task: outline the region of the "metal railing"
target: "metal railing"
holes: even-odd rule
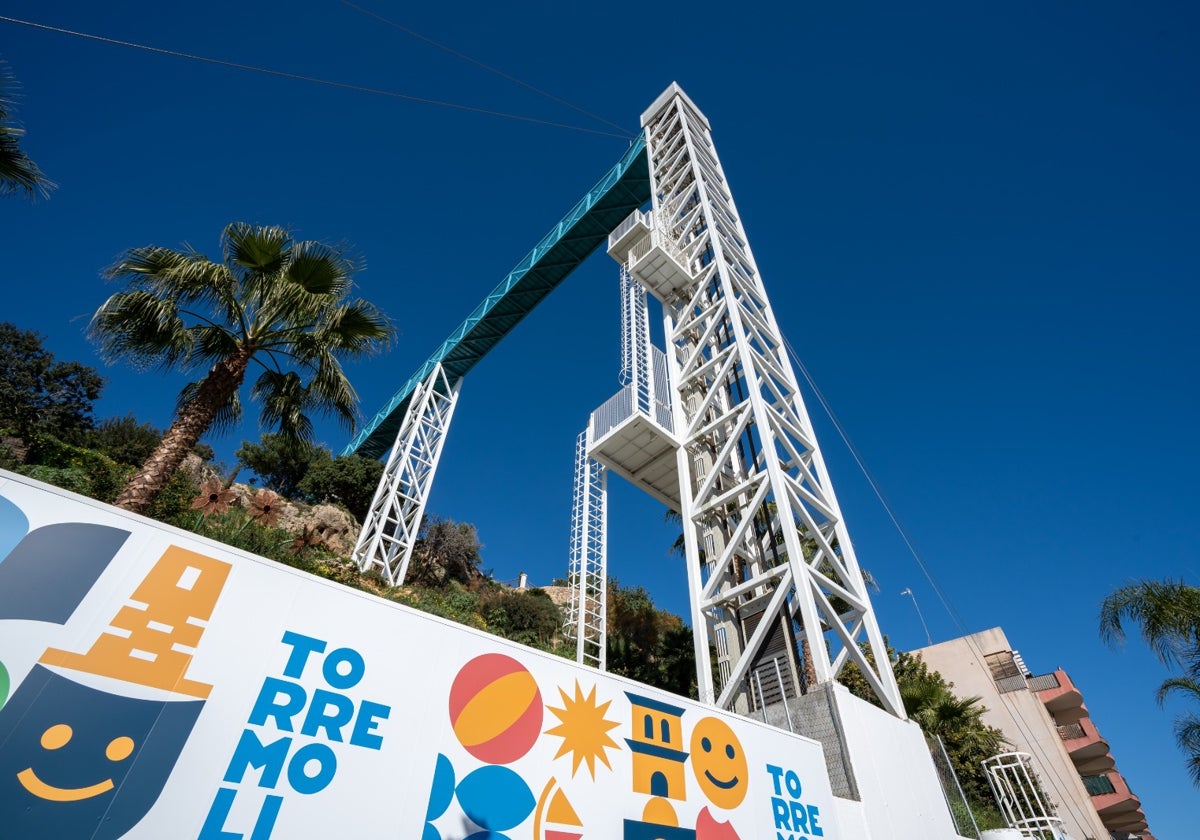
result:
[[[640,224],[648,228],[652,227],[652,212],[643,213],[636,209],[633,213],[624,220],[609,234],[608,245],[610,248],[631,230]]]
[[[1087,733],[1079,722],[1057,726],[1058,732],[1061,738],[1065,741],[1087,737]]]
[[[684,254],[674,242],[660,230],[652,227],[649,236],[640,240],[629,250],[627,265],[628,269],[632,272],[639,261],[649,253],[653,247],[658,247],[673,259],[682,268],[687,272],[687,260]]]
[[[1002,694],[1027,688],[1026,679],[1024,675],[1018,674],[1018,675],[996,679],[995,682],[998,692]]]
[[[599,440],[627,419],[633,415],[635,400],[635,386],[631,384],[623,388],[594,411],[591,420],[592,430],[591,441]]]
[[[1027,686],[1031,691],[1038,692],[1062,687],[1055,673],[1050,673],[1042,675],[1027,677]]]

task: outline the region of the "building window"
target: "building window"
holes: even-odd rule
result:
[[[985,655],[985,661],[998,690],[1001,694],[1027,688],[1025,676],[1011,651],[1002,651]]]
[[[1022,676],[1022,672],[1018,666],[1011,651],[1000,651],[985,656],[985,661],[994,680],[998,681],[1009,677]]]

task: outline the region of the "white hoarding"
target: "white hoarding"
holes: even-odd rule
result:
[[[222,840],[293,838],[516,839],[735,840],[840,837],[821,749],[817,743],[443,621],[4,472],[0,477],[0,836],[8,840],[135,837]]]

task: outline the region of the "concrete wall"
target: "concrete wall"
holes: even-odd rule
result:
[[[852,766],[861,802],[852,807],[838,804],[844,827],[859,817],[867,838],[921,838],[927,840],[958,837],[931,757],[921,730],[910,721],[902,721],[879,708],[856,697],[840,684],[834,684],[832,696],[839,713],[846,740],[845,746]]]

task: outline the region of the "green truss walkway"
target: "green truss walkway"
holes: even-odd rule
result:
[[[342,455],[356,454],[379,458],[391,448],[416,386],[426,379],[440,361],[452,385],[456,383],[606,239],[608,235],[624,218],[650,200],[650,185],[644,139],[640,136],[607,175],[539,242],[408,380],[343,451]]]

